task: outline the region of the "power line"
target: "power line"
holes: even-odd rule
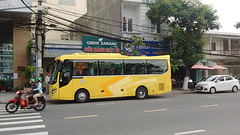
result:
[[[85,16],[86,15],[84,15],[79,18],[85,19],[90,21],[99,23],[111,26],[118,27],[122,29],[122,26],[120,25],[117,25],[103,22],[103,21],[96,20],[86,17]],[[50,8],[48,9],[51,9],[53,11],[59,12],[64,14],[76,17],[80,17],[77,15],[72,15],[74,14],[67,12],[62,11],[64,10],[57,10]],[[133,31],[138,31],[142,33],[147,34],[158,36],[160,35],[158,34],[152,33],[143,31],[141,30],[133,29]],[[151,28],[153,27],[149,27],[147,28]],[[120,23],[121,24],[121,22],[117,22]],[[141,27],[143,27],[142,25]],[[161,30],[163,30],[162,28]],[[167,31],[166,29],[165,31]]]
[[[25,6],[23,7],[8,8],[0,9],[0,11],[6,11],[11,10],[24,9],[28,7]],[[37,7],[35,6],[29,6],[32,7]]]
[[[120,21],[119,21],[108,19],[96,17],[84,14],[76,13],[69,11],[53,8],[52,7],[50,8],[51,7],[47,8],[53,11],[60,12],[61,12],[61,13],[73,16],[78,17],[89,20],[97,22],[104,24],[115,26],[120,27],[122,26],[116,25],[115,25],[103,22],[105,20],[105,21],[109,21],[114,22],[121,24],[124,22]],[[154,27],[145,26],[143,25],[133,24],[131,25],[140,27],[144,28],[151,29]],[[159,35],[157,34],[151,33],[142,31],[140,31],[140,32],[153,35]],[[99,20],[103,20],[103,21],[98,21],[91,19],[90,18],[98,19]],[[163,31],[167,31],[169,30],[161,29]],[[133,29],[133,30],[138,31],[140,30]],[[88,16],[89,18],[87,18]],[[126,24],[128,24],[127,22]],[[80,15],[82,16],[79,16]]]
[[[58,7],[61,9],[53,8],[52,7],[48,9],[57,10],[59,12],[65,12],[69,14],[70,13],[75,15],[76,16],[76,15],[80,15],[83,16],[83,15],[91,18],[95,18],[100,20],[104,20],[118,23],[122,24],[123,22],[122,21],[118,21],[110,19],[103,18],[94,16],[92,16],[85,14],[78,13],[72,12],[66,9],[64,9],[64,8],[57,5],[49,2],[44,2]],[[151,29],[152,27],[141,25],[136,24],[132,24],[132,25],[146,28]],[[169,30],[162,29],[160,30],[167,31]],[[64,10],[61,10],[62,9]],[[80,16],[77,16],[78,17]]]
[[[89,29],[95,31],[110,35],[115,37],[122,38],[127,38],[125,37],[124,37],[114,34],[100,30],[96,29],[86,26],[83,25],[72,21],[59,16],[49,13],[47,14],[49,15],[56,18],[63,20],[67,22],[69,22],[76,25]]]
[[[124,40],[120,38],[116,38],[102,35],[93,33],[91,32],[89,32],[81,30],[75,28],[65,24],[57,21],[48,17],[44,17],[51,20],[53,20],[64,26],[71,28],[69,31],[72,32],[80,32],[90,35],[92,35],[105,38],[114,40],[127,43],[132,43],[132,41],[126,40]]]
[[[24,1],[25,0],[21,0],[22,3],[29,9],[34,13],[36,14],[36,12],[29,7]]]

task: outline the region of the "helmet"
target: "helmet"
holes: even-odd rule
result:
[[[37,81],[38,80],[42,82],[42,77],[37,77]]]
[[[36,82],[35,78],[31,78],[30,81],[35,82]]]

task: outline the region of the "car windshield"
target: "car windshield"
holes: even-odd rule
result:
[[[211,82],[217,80],[215,79],[219,77],[217,76],[212,76],[203,80],[205,82]]]

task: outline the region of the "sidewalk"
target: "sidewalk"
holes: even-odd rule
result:
[[[177,93],[181,94],[192,93],[196,92],[193,90],[181,90],[181,88],[173,88],[171,93],[174,93],[179,94]]]
[[[16,93],[14,92],[0,92],[0,104],[5,104],[9,101],[7,100],[13,99],[16,95]],[[170,94],[183,94],[195,92],[193,90],[183,91],[185,90],[177,89],[173,89],[171,93],[170,91]],[[46,101],[51,101],[50,97],[48,96],[50,95],[46,95],[45,97]],[[21,97],[24,98],[24,96]]]

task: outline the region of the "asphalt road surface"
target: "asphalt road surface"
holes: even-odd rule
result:
[[[104,99],[92,100],[87,103],[75,103],[71,101],[49,102],[44,111],[40,112],[41,117],[36,124],[33,119],[31,125],[42,125],[42,128],[27,130],[28,129],[23,130],[13,131],[9,130],[5,131],[1,131],[1,129],[6,128],[6,125],[1,125],[1,115],[0,116],[0,134],[26,134],[37,135],[37,133],[41,134],[58,135],[240,135],[240,92],[237,93],[226,92],[222,93],[211,94],[201,93],[172,93],[149,97],[148,99],[142,100],[138,100],[134,98],[122,98]],[[24,114],[35,112],[26,110],[18,113]],[[18,127],[21,125],[14,125],[14,123],[8,127]]]

